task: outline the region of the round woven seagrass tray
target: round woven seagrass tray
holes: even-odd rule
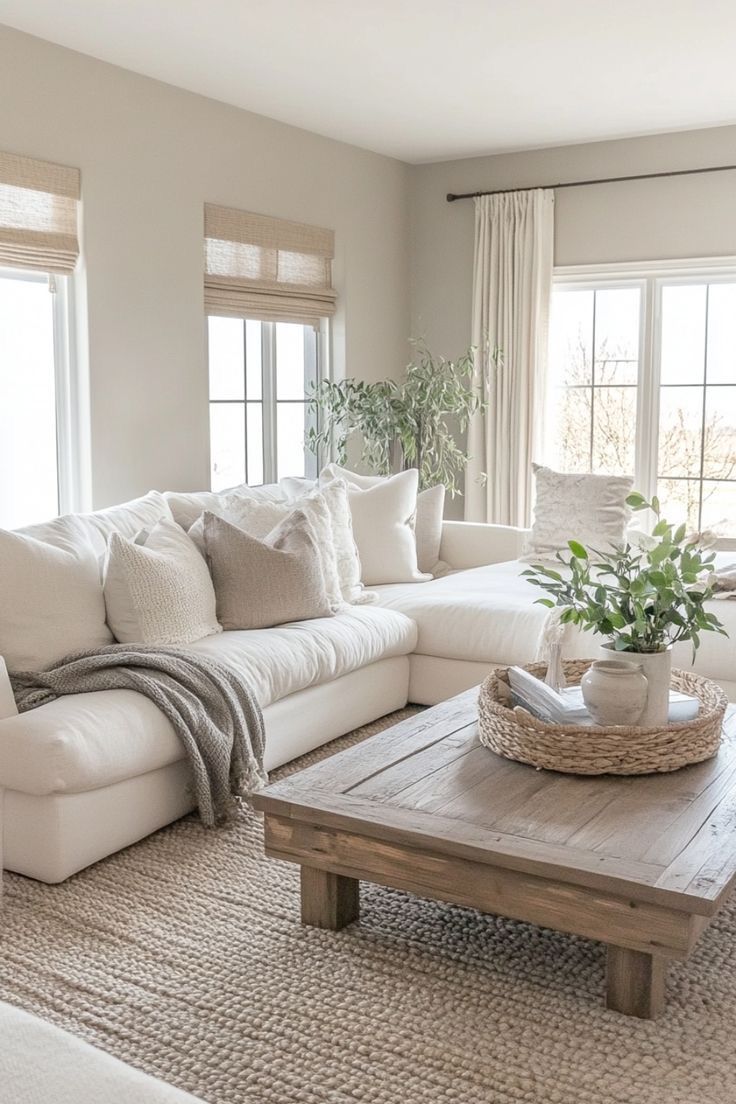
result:
[[[655,729],[623,726],[608,727],[547,724],[520,707],[512,707],[507,668],[497,668],[482,683],[479,698],[479,736],[481,743],[501,756],[548,770],[581,775],[613,774],[628,775],[669,772],[716,755],[720,743],[724,716],[728,701],[724,692],[716,683],[690,672],[672,670],[672,688],[698,698],[701,704],[697,718]],[[593,660],[566,661],[563,665],[568,685],[577,685]],[[546,673],[546,663],[526,665],[525,670],[542,680]]]

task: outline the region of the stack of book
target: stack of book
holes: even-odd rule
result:
[[[591,726],[595,724],[585,706],[580,686],[567,687],[557,691],[522,668],[514,666],[507,669],[512,693],[512,705],[522,707],[540,719],[550,724]],[[672,690],[670,695],[669,722],[679,722],[689,720],[697,716],[700,704],[697,698]]]

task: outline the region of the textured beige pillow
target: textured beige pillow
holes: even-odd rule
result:
[[[251,499],[238,494],[224,496],[220,506],[209,511],[237,526],[256,538],[263,539],[297,508],[305,513],[313,527],[318,546],[326,591],[330,605],[337,609],[344,604],[339,581],[336,553],[332,532],[331,514],[325,495],[316,491],[294,502],[281,502]],[[189,529],[189,536],[205,555],[202,516]]]
[[[118,642],[168,645],[189,643],[221,631],[216,618],[214,589],[205,563],[199,551],[176,522],[163,519],[135,541],[114,532],[110,536],[105,566],[104,593],[108,624]]]
[[[320,552],[314,530],[304,511],[295,509],[263,540],[251,536],[236,525],[210,512],[205,512],[203,520],[204,544],[216,594],[218,620],[226,630],[264,628],[288,622],[329,616],[333,614],[325,588]]]
[[[625,500],[633,488],[633,479],[628,476],[612,476],[586,473],[582,474],[561,473],[540,465],[533,464],[536,486],[534,521],[524,551],[524,559],[554,558],[557,551],[568,552],[568,541],[572,539],[595,549],[607,549],[624,543],[625,530],[632,513]]]

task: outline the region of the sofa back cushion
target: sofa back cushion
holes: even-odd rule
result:
[[[73,519],[81,538],[85,538],[100,561],[104,556],[109,536],[113,532],[132,538],[144,527],[151,527],[162,518],[173,519],[164,495],[154,490],[141,497],[118,505],[92,512],[61,516],[47,522],[27,527],[16,531],[50,543],[55,542],[59,534],[67,534],[69,520]]]
[[[202,514],[206,510],[221,514],[224,501],[231,496],[245,497],[257,501],[284,501],[285,493],[279,484],[268,484],[253,486],[243,484],[222,492],[204,491],[187,493],[181,492],[165,492],[164,497],[175,521],[187,531]]]
[[[37,531],[46,530],[44,540],[26,531],[0,531],[0,653],[11,671],[44,669],[69,654],[109,644],[113,639],[105,620],[105,608],[97,557],[81,519],[70,515],[43,526],[31,527]]]
[[[214,589],[205,561],[194,544],[180,526],[172,520],[162,519],[150,531],[144,530],[134,541],[114,531],[110,536],[105,566],[104,593],[108,624],[118,642],[157,645],[173,645],[190,643],[221,631],[216,616]]]
[[[216,593],[218,619],[223,628],[228,630],[265,628],[288,622],[331,616],[333,612],[326,593],[318,540],[304,511],[294,510],[263,540],[254,537],[225,519],[209,512],[204,513],[203,529],[206,554]]]

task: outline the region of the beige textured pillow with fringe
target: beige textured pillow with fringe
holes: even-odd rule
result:
[[[289,622],[331,616],[333,612],[326,592],[320,550],[312,525],[303,510],[293,510],[264,540],[256,538],[225,519],[206,511],[203,516],[203,533],[205,550],[216,594],[218,620],[225,630],[266,628]]]

